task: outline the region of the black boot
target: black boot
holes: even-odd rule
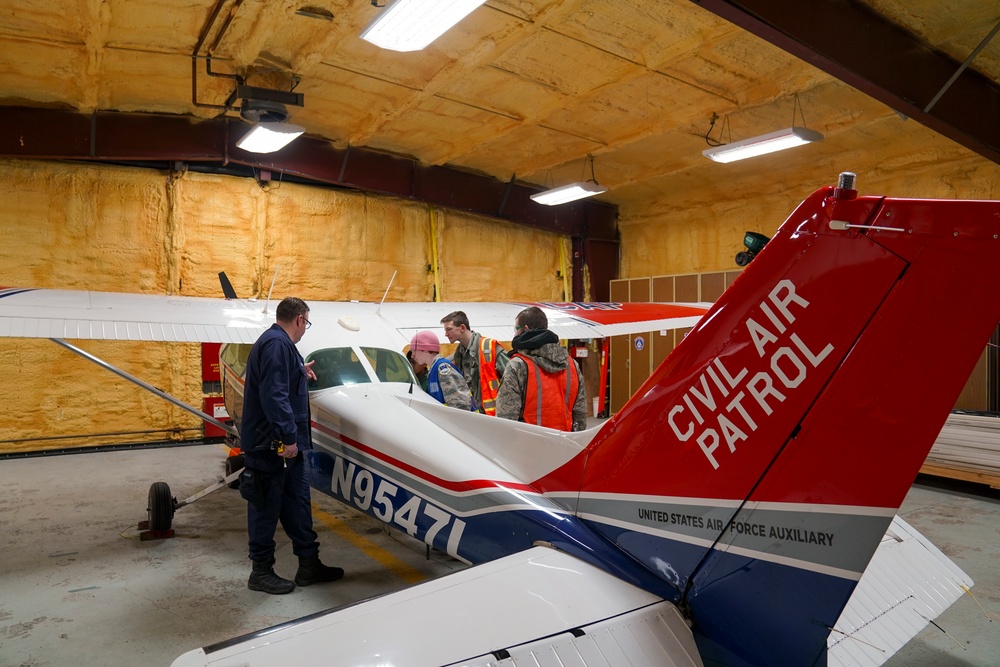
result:
[[[335,581],[343,578],[344,572],[342,568],[328,566],[322,563],[318,556],[302,557],[299,558],[299,567],[295,576],[295,584],[302,586],[308,586],[317,583],[322,583]]]
[[[293,591],[296,585],[293,582],[282,578],[273,571],[274,559],[267,561],[252,561],[253,565],[253,570],[248,581],[248,588],[251,590],[260,591],[274,595],[280,595],[289,593]]]

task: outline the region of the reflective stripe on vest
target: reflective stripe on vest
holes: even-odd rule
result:
[[[522,418],[524,422],[566,431],[573,431],[573,421],[572,410],[578,394],[578,371],[573,360],[569,358],[566,370],[551,372],[546,371],[528,356],[516,354],[526,362],[528,372],[526,380],[524,403]]]
[[[497,352],[496,348],[498,343],[494,340],[481,337],[479,348],[479,374],[482,412],[488,415],[496,415],[496,398],[499,390],[500,382],[495,366]]]

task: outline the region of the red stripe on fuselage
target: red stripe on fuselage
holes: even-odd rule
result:
[[[379,450],[339,433],[326,425],[313,420],[312,427],[317,430],[338,440],[386,464],[397,468],[428,483],[457,493],[494,488],[501,488],[540,495],[537,489],[525,484],[478,479],[458,481],[446,480],[430,474],[419,468],[390,456]]]

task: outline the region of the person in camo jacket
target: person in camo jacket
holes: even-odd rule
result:
[[[486,338],[471,330],[467,315],[462,311],[455,311],[442,318],[441,322],[446,336],[451,343],[459,343],[452,360],[462,374],[470,388],[477,410],[483,414],[496,415],[496,398],[509,358],[508,354],[498,342],[492,339]]]
[[[474,410],[473,400],[469,387],[462,374],[453,363],[440,356],[440,344],[436,334],[430,331],[420,331],[414,335],[410,342],[410,353],[414,361],[425,366],[427,370],[426,390],[430,395],[443,404],[463,410]]]

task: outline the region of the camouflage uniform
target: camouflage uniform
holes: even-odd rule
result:
[[[472,395],[464,378],[451,362],[437,355],[428,370],[428,375],[431,379],[435,374],[432,370],[436,367],[436,372],[439,395],[429,383],[428,392],[447,406],[468,411],[472,409]]]
[[[455,365],[462,373],[469,387],[478,410],[482,413],[482,388],[480,379],[479,360],[479,353],[481,334],[474,332],[468,347],[459,344],[455,351],[452,360]],[[498,379],[502,381],[505,371],[510,359],[506,351],[498,343],[495,364]]]
[[[497,399],[497,416],[521,422],[528,379],[528,367],[525,361],[515,355],[509,361],[502,381]],[[569,356],[567,350],[556,342],[549,342],[535,349],[517,349],[516,353],[528,356],[543,369],[550,372],[564,371],[569,363],[575,363]],[[586,392],[582,372],[578,372],[578,390],[576,399],[572,408],[573,431],[586,430]]]

